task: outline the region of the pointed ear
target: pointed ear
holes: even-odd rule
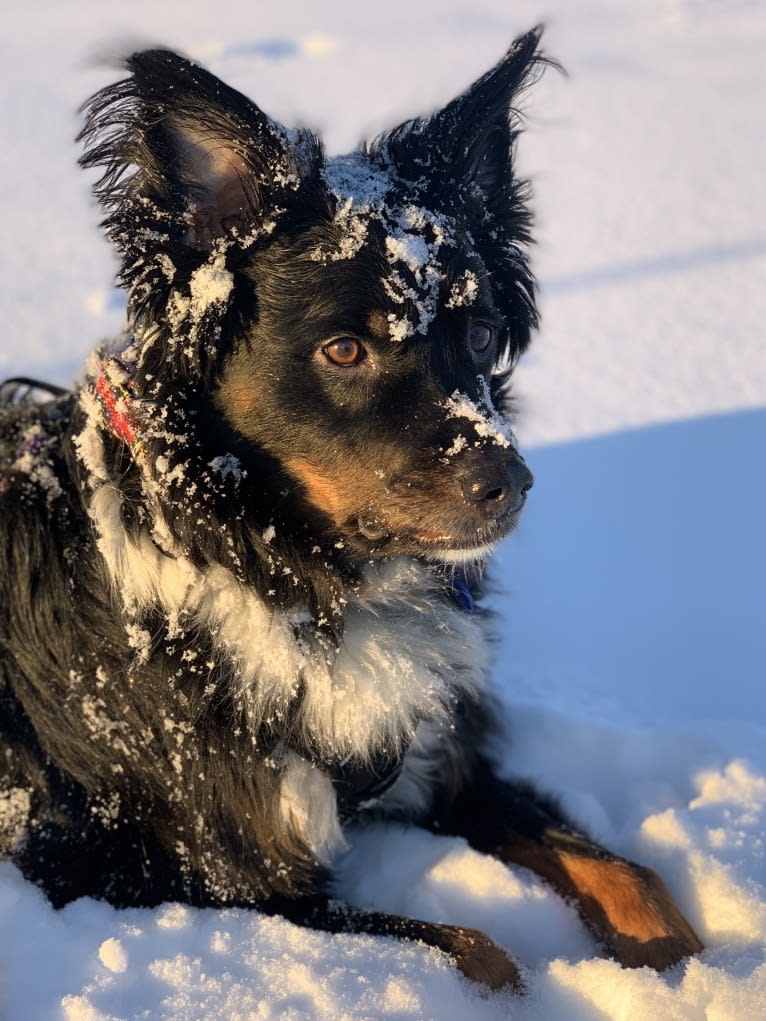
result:
[[[427,206],[452,216],[471,233],[476,249],[490,272],[498,300],[508,318],[511,331],[507,354],[514,359],[528,344],[530,331],[537,323],[534,296],[534,282],[524,250],[530,239],[531,216],[527,207],[528,185],[516,177],[514,170],[514,145],[520,129],[516,104],[522,91],[551,62],[538,49],[543,28],[537,27],[514,42],[500,62],[466,91],[433,116],[408,122],[372,143],[371,154],[394,167],[399,177],[410,182]]]
[[[456,192],[479,194],[483,200],[492,202],[502,197],[512,179],[513,146],[518,130],[518,113],[513,107],[520,93],[543,66],[549,62],[538,50],[542,28],[538,27],[515,41],[499,63],[447,106],[430,117],[407,122],[374,142],[372,151],[394,164],[400,176],[418,184],[426,174],[437,182],[428,188],[437,198],[447,185],[449,203],[455,204]]]
[[[171,51],[149,50],[133,54],[125,63],[132,76],[100,91],[86,105],[86,124],[80,136],[87,148],[80,164],[104,169],[94,191],[110,215],[105,224],[113,241],[128,254],[135,230],[160,229],[170,241],[206,251],[219,239],[238,231],[240,235],[267,222],[299,189],[303,178],[314,172],[321,155],[318,141],[306,133],[289,138],[286,130],[264,114],[255,104],[198,66]]]

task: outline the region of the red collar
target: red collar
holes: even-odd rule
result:
[[[105,423],[112,435],[130,447],[135,458],[142,455],[142,447],[138,434],[138,423],[132,408],[132,379],[130,369],[116,357],[100,361],[100,371],[95,384],[95,393],[101,407]]]

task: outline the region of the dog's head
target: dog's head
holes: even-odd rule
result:
[[[96,94],[88,109],[85,165],[105,168],[96,191],[108,211],[107,230],[120,251],[134,338],[130,385],[153,458],[154,481],[178,495],[190,473],[175,470],[196,458],[203,469],[237,466],[236,483],[248,478],[244,511],[269,542],[283,521],[312,548],[332,546],[352,561],[401,554],[448,562],[479,559],[513,527],[532,481],[504,418],[510,372],[536,324],[534,285],[526,255],[530,234],[525,185],[513,171],[518,95],[542,63],[537,29],[516,41],[501,62],[459,97],[431,117],[403,124],[353,155],[327,159],[313,134],[286,130],[206,71],[169,51],[138,52],[127,61],[131,77]]]

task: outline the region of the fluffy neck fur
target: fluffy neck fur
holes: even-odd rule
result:
[[[80,457],[90,473],[91,494],[89,509],[98,537],[98,547],[123,610],[125,626],[139,661],[150,656],[151,637],[141,626],[147,613],[162,614],[169,636],[202,631],[211,637],[220,668],[232,674],[234,696],[254,735],[277,720],[297,746],[308,749],[320,761],[350,757],[366,762],[378,753],[404,754],[422,720],[447,719],[459,698],[479,692],[486,669],[476,622],[445,594],[443,583],[427,565],[401,558],[366,567],[360,580],[340,595],[342,627],[340,634],[327,630],[308,607],[279,608],[253,585],[244,583],[229,567],[216,563],[198,564],[174,547],[155,506],[149,498],[147,519],[138,530],[129,533],[123,522],[123,496],[107,470],[99,408],[86,393],[83,398],[87,424],[77,440]]]

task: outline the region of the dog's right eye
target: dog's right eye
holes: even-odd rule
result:
[[[322,350],[328,360],[336,365],[347,367],[359,364],[366,357],[366,350],[360,342],[352,337],[341,337],[325,345]]]
[[[476,354],[482,354],[487,351],[495,336],[495,331],[487,322],[473,322],[469,329],[469,341],[472,351]]]

